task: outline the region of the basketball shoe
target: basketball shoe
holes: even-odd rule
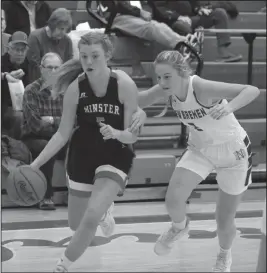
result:
[[[217,254],[217,258],[215,266],[213,268],[213,272],[231,272],[230,270],[232,262],[231,250],[226,252],[220,251],[218,255]]]
[[[59,272],[68,272],[66,268],[61,265],[57,265],[56,269],[52,272],[54,273]]]
[[[115,229],[115,221],[112,215],[112,212],[114,208],[114,201],[112,204],[101,220],[99,224],[101,228],[102,232],[105,237],[110,237],[113,233]]]
[[[174,245],[175,241],[179,240],[182,237],[189,232],[189,220],[187,217],[185,228],[181,230],[176,228],[172,225],[170,229],[169,227],[169,230],[163,233],[158,239],[155,245],[154,250],[155,253],[160,256],[169,254]]]

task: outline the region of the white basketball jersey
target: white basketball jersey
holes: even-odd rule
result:
[[[226,116],[219,120],[213,119],[208,113],[211,107],[204,106],[199,102],[193,89],[192,83],[194,76],[191,76],[189,83],[188,92],[185,102],[180,101],[174,94],[171,98],[171,103],[172,107],[176,112],[178,117],[181,121],[183,123],[189,127],[189,135],[188,144],[194,146],[198,148],[204,148],[208,146],[213,145],[224,143],[229,141],[238,139],[242,139],[246,136],[246,132],[241,126],[235,117],[233,113]],[[227,104],[228,103],[226,99],[224,99],[217,103]]]

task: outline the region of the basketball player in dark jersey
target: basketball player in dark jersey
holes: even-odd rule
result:
[[[81,256],[93,240],[98,226],[103,221],[102,230],[107,236],[112,234],[114,227],[114,219],[108,211],[117,195],[122,193],[126,185],[129,172],[132,166],[134,154],[129,145],[137,141],[137,130],[131,133],[128,129],[133,115],[138,110],[137,99],[138,91],[134,82],[125,72],[118,70],[114,73],[106,64],[112,53],[112,45],[107,35],[100,32],[91,32],[81,37],[78,46],[81,59],[68,61],[59,69],[57,81],[54,89],[55,97],[64,92],[63,113],[59,129],[36,160],[30,165],[34,168],[39,168],[50,158],[67,143],[72,132],[67,159],[67,168],[69,192],[68,212],[70,228],[75,232],[64,254],[58,262],[54,272],[67,272],[69,266]],[[75,121],[77,122],[77,128],[73,131]],[[142,117],[144,112],[139,108]]]

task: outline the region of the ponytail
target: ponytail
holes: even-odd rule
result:
[[[53,89],[52,94],[53,98],[56,98],[61,95],[64,95],[66,91],[69,86],[83,71],[80,61],[77,59],[71,59],[63,64],[59,69],[56,74],[56,82]]]
[[[165,106],[161,113],[153,117],[156,118],[160,118],[165,116],[168,110],[168,108],[171,104],[171,98],[170,96],[165,104]]]

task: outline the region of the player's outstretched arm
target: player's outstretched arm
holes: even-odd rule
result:
[[[158,102],[163,99],[166,100],[167,100],[167,98],[164,93],[163,89],[162,89],[158,84],[147,90],[138,92],[138,103],[139,107],[143,109],[144,108],[152,105]]]
[[[260,94],[260,90],[256,87],[251,85],[246,85],[229,83],[213,81],[208,80],[195,76],[193,80],[193,87],[198,97],[202,97],[213,99],[229,99],[230,101],[228,105],[232,113],[250,103]]]
[[[55,133],[46,146],[36,159],[32,162],[31,166],[35,168],[39,168],[43,165],[59,151],[68,141],[73,129],[75,122],[77,106],[79,97],[78,92],[77,80],[75,80],[68,88],[64,96],[63,105],[63,111],[61,121],[57,132]]]

